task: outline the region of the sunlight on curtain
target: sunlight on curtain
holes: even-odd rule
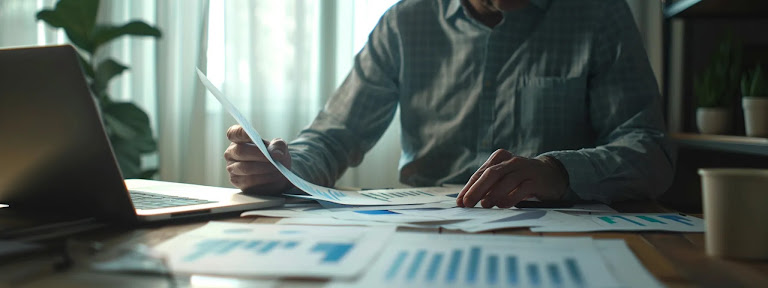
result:
[[[351,68],[352,58],[363,46],[369,33],[381,15],[394,1],[235,1],[211,0],[209,14],[210,19],[207,58],[208,74],[212,80],[252,122],[255,127],[265,139],[280,138],[292,140],[299,131],[312,121],[330,95],[324,95],[322,81],[331,81],[334,88],[338,86]],[[366,164],[372,165],[368,172],[351,171],[340,184],[367,187],[365,179],[383,180],[382,174],[388,174],[391,181],[387,186],[397,183],[397,162],[392,163],[392,158],[398,159],[399,145],[393,155],[384,155],[365,160]],[[223,152],[229,143],[224,137],[226,129],[235,123],[211,96],[206,102],[207,146],[210,150]],[[220,155],[206,160],[209,173],[206,180],[207,184],[229,185],[224,163]],[[330,22],[343,27],[355,27],[343,34],[327,35],[340,29],[326,29],[328,15],[322,14],[331,8],[338,19]],[[338,63],[322,61],[320,54],[326,49],[338,48],[349,52],[345,55],[336,54]],[[385,146],[390,143],[399,143],[399,135],[395,135],[394,140],[384,141],[376,146]],[[339,71],[335,77],[322,77],[326,71]],[[346,13],[337,9],[349,9],[354,13]],[[391,163],[375,163],[378,158]]]
[[[50,28],[44,23],[36,21],[36,16],[37,12],[43,9],[52,7],[56,0],[2,0],[0,3],[0,48],[27,46],[46,45],[62,44],[66,42],[65,34],[61,31]]]

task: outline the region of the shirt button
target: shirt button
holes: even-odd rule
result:
[[[493,81],[488,80],[486,82],[485,80],[485,84],[484,82],[485,87],[491,87],[493,83],[491,82]]]

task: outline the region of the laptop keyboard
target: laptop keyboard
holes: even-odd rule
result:
[[[133,191],[129,191],[131,199],[135,208],[145,210],[162,208],[183,206],[203,204],[212,203],[216,202],[207,200],[166,195],[161,194]]]

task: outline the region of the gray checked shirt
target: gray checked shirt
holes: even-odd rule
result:
[[[366,45],[356,57],[352,71],[313,122],[289,144],[295,173],[314,183],[331,187],[348,166],[357,166],[387,128],[399,104],[402,125],[400,165],[400,182],[415,186],[428,186],[446,183],[465,183],[496,149],[505,149],[523,157],[550,156],[560,161],[569,174],[570,196],[606,202],[659,196],[668,188],[673,176],[674,154],[666,139],[658,89],[638,32],[627,4],[622,0],[533,0],[523,9],[504,13],[502,22],[492,29],[473,19],[459,0],[403,0],[388,10],[372,32]]]

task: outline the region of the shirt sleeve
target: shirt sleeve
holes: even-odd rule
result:
[[[589,116],[592,127],[596,133],[596,147],[569,151],[553,151],[541,155],[557,158],[568,171],[571,191],[583,199],[601,201],[607,203],[623,200],[649,198],[654,198],[665,192],[671,184],[674,172],[675,152],[666,138],[661,106],[661,98],[638,31],[633,21],[633,17],[625,1],[606,1],[595,30],[588,77]]]
[[[352,70],[337,91],[329,100],[310,126],[300,132],[297,138],[288,145],[292,160],[292,170],[302,178],[315,184],[331,187],[349,166],[355,167],[360,164],[365,153],[370,150],[383,134],[395,115],[399,97],[398,82],[400,59],[400,44],[395,19],[397,5],[385,13],[369,36],[368,42],[355,58]]]

